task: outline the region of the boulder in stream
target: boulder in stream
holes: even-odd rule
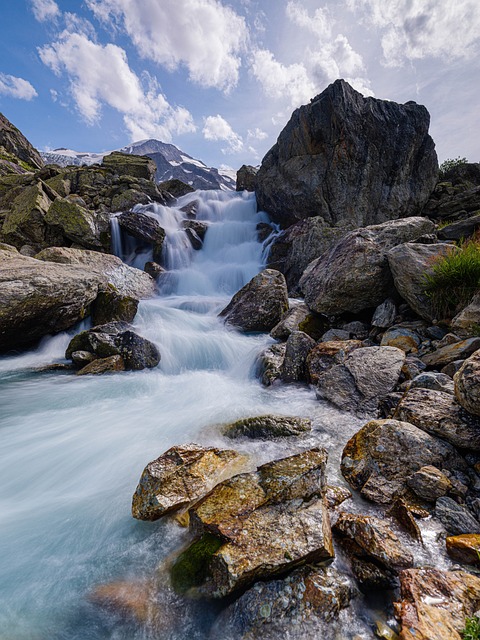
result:
[[[226,425],[222,428],[222,432],[226,437],[231,438],[270,439],[281,437],[287,437],[298,436],[311,430],[311,420],[307,418],[285,416],[281,415],[265,415],[261,416],[248,417]]]

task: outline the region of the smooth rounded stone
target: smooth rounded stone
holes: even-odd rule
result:
[[[347,607],[356,593],[348,577],[340,574],[333,567],[299,568],[283,579],[257,583],[224,610],[214,623],[209,640],[246,640],[257,638],[264,640],[277,640],[282,637],[291,637],[295,629],[300,629],[303,638],[321,638],[325,640],[333,640],[338,637],[335,622],[341,610]]]
[[[435,515],[449,533],[455,535],[474,533],[480,533],[480,523],[471,513],[466,507],[456,502],[451,498],[447,496],[443,496],[437,499],[435,507]]]
[[[334,328],[330,329],[322,335],[320,341],[323,342],[329,342],[337,340],[340,341],[346,341],[350,339],[350,333],[343,329],[339,329]]]
[[[480,349],[480,336],[459,341],[452,344],[448,344],[439,348],[435,351],[422,357],[423,362],[429,367],[434,368],[439,368],[457,360],[466,359],[476,351]]]
[[[343,330],[349,333],[349,337],[355,339],[360,340],[364,340],[368,337],[370,328],[369,325],[360,321],[352,321],[342,326],[342,330]]]
[[[133,322],[137,312],[139,300],[129,296],[120,295],[114,287],[110,286],[105,289],[100,291],[92,305],[91,311],[92,321],[92,325],[102,325],[114,321],[124,321],[128,323]]]
[[[402,297],[419,316],[429,321],[433,320],[436,316],[430,299],[425,292],[425,276],[433,274],[433,266],[436,261],[444,257],[456,249],[449,245],[443,243],[433,244],[418,244],[407,242],[391,249],[388,253],[388,261],[393,277],[395,287]]]
[[[264,331],[268,332],[279,323],[288,310],[288,292],[284,276],[280,272],[270,269],[266,269],[254,277],[254,278],[235,294],[229,304],[220,312],[219,316],[224,318],[225,323],[247,332],[252,331]]]
[[[413,239],[431,227],[432,223],[427,218],[411,217],[359,229],[345,234],[332,248],[310,264],[304,272],[299,285],[305,296],[305,302],[312,311],[329,315],[338,315],[345,312],[356,313],[379,305],[393,291],[393,280],[386,256],[393,247]]]
[[[434,502],[439,498],[446,495],[452,487],[452,485],[448,477],[437,468],[430,465],[421,468],[417,471],[407,478],[407,485],[420,498],[429,502]]]
[[[417,357],[410,355],[406,359],[404,364],[402,368],[402,373],[407,380],[412,380],[419,375],[426,369],[426,365]]]
[[[385,504],[391,503],[394,496],[404,494],[407,489],[406,479],[423,466],[432,465],[438,468],[452,470],[456,469],[465,470],[467,466],[454,447],[448,443],[433,437],[411,424],[392,419],[370,421],[347,442],[342,455],[341,470],[343,475],[352,487],[360,491],[362,496],[374,502]]]
[[[319,376],[336,364],[343,364],[348,354],[354,350],[363,346],[362,342],[357,340],[335,340],[318,343],[308,354],[306,363],[308,371],[309,378],[312,384],[318,384]]]
[[[182,227],[184,228],[193,248],[196,250],[198,250],[202,248],[205,237],[207,231],[209,226],[208,222],[195,220],[184,220],[182,223]]]
[[[71,357],[74,364],[82,367],[99,358],[97,356],[89,351],[79,350],[72,352]]]
[[[310,352],[316,345],[315,341],[305,333],[301,331],[295,331],[291,333],[286,342],[285,358],[284,358],[281,377],[284,382],[289,382],[308,381],[307,361],[307,357]]]
[[[480,534],[465,534],[463,535],[450,536],[446,538],[446,548],[447,552],[451,558],[459,562],[474,565],[480,565]]]
[[[186,444],[172,447],[158,458],[147,465],[142,474],[132,500],[132,516],[137,519],[152,521],[172,512],[186,507],[206,494],[218,483],[242,469],[246,463],[246,457],[234,451],[202,446],[194,444]]]
[[[256,185],[256,176],[259,168],[253,166],[243,164],[237,172],[236,177],[236,191],[244,191],[244,190],[252,192],[255,191]]]
[[[344,410],[360,412],[368,412],[377,409],[380,397],[393,391],[399,380],[405,359],[405,353],[399,349],[392,347],[361,347],[350,352],[343,364],[335,365],[318,376],[317,389],[317,395]]]
[[[262,352],[258,357],[256,367],[257,376],[265,386],[269,386],[281,378],[286,349],[286,343],[280,344],[273,344]]]
[[[461,337],[469,337],[478,334],[478,330],[480,323],[480,293],[477,293],[472,299],[470,303],[459,313],[454,317],[451,323],[451,329]]]
[[[451,377],[445,374],[436,372],[423,372],[414,377],[411,382],[411,388],[421,388],[439,391],[453,395],[454,393],[454,386]]]
[[[216,486],[212,491],[189,510],[191,532],[197,537],[202,535],[205,542],[210,538],[209,547],[203,555],[203,565],[189,581],[189,567],[194,556],[199,554],[189,547],[172,567],[172,578],[183,591],[218,598],[243,588],[257,580],[272,578],[306,562],[328,561],[334,557],[329,519],[325,501],[325,469],[327,458],[325,450],[316,448],[263,465],[254,472],[238,475]],[[198,575],[202,575],[204,582],[198,582]]]
[[[423,388],[414,388],[407,392],[396,409],[396,415],[399,419],[410,423],[434,436],[440,437],[457,447],[474,451],[480,451],[480,420],[463,409],[453,396],[449,393]]]
[[[30,257],[34,257],[38,253],[37,252],[32,246],[28,245],[24,245],[19,249],[19,253],[22,255]]]
[[[400,573],[400,581],[401,585],[400,600],[394,604],[395,614],[402,627],[400,637],[404,640],[461,640],[461,633],[465,626],[465,619],[472,616],[478,609],[478,603],[480,599],[480,578],[463,571],[447,571],[430,568],[420,568],[418,569],[406,569]]]
[[[125,363],[123,359],[120,355],[114,355],[104,358],[98,358],[87,364],[77,371],[76,375],[98,375],[111,372],[125,371],[126,369]]]
[[[453,380],[454,376],[461,367],[465,361],[466,360],[462,359],[460,360],[456,360],[442,367],[441,372],[442,373],[449,376]]]
[[[225,425],[222,429],[223,435],[229,438],[239,438],[244,437],[254,439],[258,438],[269,439],[280,437],[287,437],[298,436],[306,432],[311,430],[311,420],[307,418],[293,417],[278,415],[265,415],[241,419],[233,423]]]
[[[417,352],[421,342],[421,340],[418,334],[411,330],[400,327],[392,327],[385,332],[381,341],[381,346],[386,346],[397,347],[406,353]]]
[[[465,361],[454,377],[455,395],[458,401],[463,408],[470,413],[476,416],[480,416],[480,349]]]
[[[387,298],[384,302],[377,306],[373,315],[371,323],[372,326],[382,329],[388,328],[394,324],[397,313],[397,308],[395,302],[391,298]]]
[[[306,105],[296,109],[274,145],[264,158],[257,174],[256,192],[259,209],[268,212],[274,221],[286,226],[303,218],[320,215],[332,226],[350,223],[360,226],[381,222],[419,212],[427,201],[437,182],[438,168],[433,142],[428,134],[429,116],[426,108],[411,102],[401,105],[393,102],[364,97],[343,80],[337,80]]]
[[[352,497],[352,493],[346,488],[341,486],[331,485],[327,485],[325,495],[328,509],[330,510],[334,509],[344,502]]]
[[[147,261],[144,266],[144,271],[151,277],[155,280],[161,276],[162,274],[166,273],[166,269],[164,269],[161,265],[156,262],[152,261]]]
[[[280,340],[286,340],[293,331],[299,331],[299,325],[307,319],[312,314],[308,308],[303,302],[292,307],[280,322],[271,330],[270,335],[274,338]]]

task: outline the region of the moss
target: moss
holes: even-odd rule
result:
[[[199,539],[194,542],[178,557],[171,570],[171,577],[172,585],[175,591],[180,594],[184,594],[191,589],[202,585],[206,580],[208,576],[208,567],[211,559],[216,552],[223,544],[221,540],[211,534],[206,533]]]
[[[35,242],[42,242],[44,237],[44,231],[43,220],[45,213],[50,205],[50,201],[41,187],[41,183],[38,183],[22,190],[20,194],[15,198],[7,215],[2,229],[3,235],[16,234],[20,231],[27,237]]]
[[[64,232],[66,237],[74,241],[82,241],[86,239],[91,239],[94,234],[94,228],[91,213],[74,203],[62,198],[57,198],[50,207],[45,217],[45,222],[50,225],[55,225],[60,227]]]

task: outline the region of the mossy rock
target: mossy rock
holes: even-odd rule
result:
[[[57,175],[46,180],[46,184],[57,193],[62,197],[66,197],[70,194],[71,190],[71,182],[65,174],[61,173]]]
[[[211,534],[207,533],[194,542],[182,553],[178,557],[171,569],[171,580],[173,589],[179,594],[185,594],[191,589],[203,585],[208,576],[208,567],[213,556],[216,552],[223,544],[221,540]]]
[[[131,188],[128,188],[112,198],[111,205],[111,209],[113,212],[122,211],[127,211],[133,208],[134,205],[139,204],[146,204],[149,202],[149,198],[146,194]]]
[[[126,175],[149,180],[153,180],[156,170],[156,165],[154,161],[147,156],[139,156],[117,152],[113,152],[103,158],[102,165],[111,170],[118,175]]]
[[[176,179],[172,179],[158,183],[158,187],[162,190],[166,191],[176,198],[178,198],[182,196],[195,191],[195,190],[192,186],[185,183],[180,180]]]
[[[96,248],[102,246],[97,236],[92,213],[72,201],[62,198],[57,198],[51,205],[44,219],[46,224],[61,228],[66,238],[83,246]]]
[[[36,243],[44,242],[45,230],[44,218],[51,204],[51,201],[43,190],[42,183],[39,182],[31,186],[26,187],[14,200],[10,210],[7,214],[3,226],[2,233],[7,239],[10,235],[19,238],[26,238]]]
[[[304,332],[315,340],[319,340],[328,328],[329,326],[327,319],[320,316],[316,314],[309,314],[303,321],[299,323],[298,330]]]
[[[100,291],[92,306],[91,310],[93,326],[102,325],[114,321],[124,321],[129,323],[133,321],[137,311],[139,301],[132,297],[120,295],[116,288],[111,285],[104,291]]]

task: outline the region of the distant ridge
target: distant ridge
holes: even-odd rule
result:
[[[184,152],[174,145],[153,139],[147,139],[130,144],[118,150],[125,153],[150,156],[157,165],[156,181],[161,182],[172,179],[178,179],[190,185],[195,189],[200,189],[204,190],[215,189],[231,190],[235,189],[235,178],[233,170],[224,170],[206,166],[203,162]],[[108,155],[112,151],[107,151],[103,153],[79,152],[64,148],[58,148],[48,152],[40,152],[45,163],[57,164],[61,166],[74,165],[89,165],[100,163],[105,155]]]

